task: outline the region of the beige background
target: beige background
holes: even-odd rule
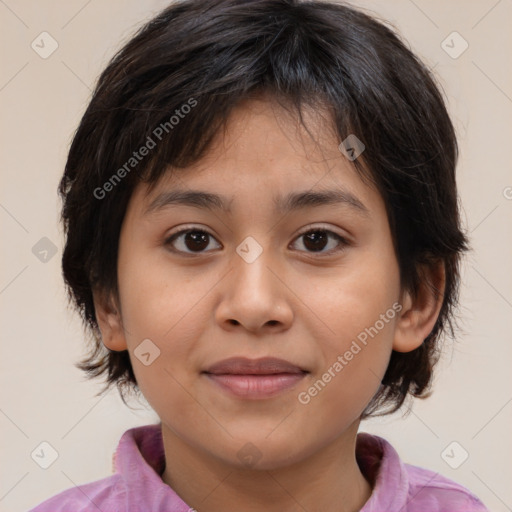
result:
[[[110,475],[112,454],[122,433],[130,427],[158,421],[155,413],[141,405],[136,412],[125,407],[114,390],[101,399],[94,396],[101,386],[86,381],[72,364],[83,354],[83,338],[78,316],[67,310],[60,270],[62,235],[58,222],[57,186],[71,138],[86,105],[96,77],[113,54],[140,23],[149,18],[168,2],[160,0],[59,1],[0,0],[2,65],[0,76],[1,134],[2,139],[0,214],[3,241],[0,286],[2,336],[0,398],[1,460],[0,511],[21,512],[66,488]],[[405,461],[432,469],[467,486],[494,511],[512,510],[511,470],[512,464],[512,390],[510,374],[512,347],[512,286],[511,257],[512,177],[510,161],[512,103],[511,64],[512,33],[509,28],[512,11],[512,0],[433,1],[421,0],[368,1],[356,2],[392,22],[437,74],[445,91],[460,139],[459,183],[466,227],[471,233],[474,250],[464,263],[461,317],[463,330],[454,346],[448,346],[436,379],[434,396],[417,404],[405,420],[399,415],[363,423],[362,429],[390,439]],[[31,452],[45,440],[59,452],[56,462],[44,471],[31,459]],[[47,60],[40,57],[30,45],[45,30],[58,42],[58,48]],[[454,60],[440,45],[455,30],[470,44],[467,50]],[[45,236],[57,246],[57,254],[42,263],[31,250]],[[470,456],[458,469],[452,469],[440,455],[453,440],[461,444],[448,450],[450,464],[459,461],[464,449]],[[447,41],[456,52],[464,41],[453,36]]]

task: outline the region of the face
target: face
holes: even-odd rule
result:
[[[403,351],[415,348],[416,341],[404,341],[402,325],[407,307],[400,289],[399,271],[383,200],[377,191],[365,184],[339,150],[339,142],[319,116],[311,112],[306,121],[316,141],[297,123],[268,101],[254,100],[245,103],[232,114],[225,132],[217,138],[205,158],[190,167],[165,176],[150,193],[143,183],[133,193],[121,230],[118,263],[119,305],[103,322],[103,342],[113,350],[128,349],[140,390],[161,419],[164,435],[193,449],[235,466],[252,457],[263,468],[275,468],[301,460],[328,447],[356,429],[360,415],[378,389],[393,347]],[[289,368],[275,366],[277,373],[256,376],[246,369],[236,375],[207,373],[216,363],[235,357],[250,359],[278,358],[289,363]],[[215,196],[187,195],[192,191]]]

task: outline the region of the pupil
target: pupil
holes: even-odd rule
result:
[[[312,232],[305,235],[305,241],[304,246],[310,250],[317,251],[322,250],[325,246],[327,242],[328,238],[326,233],[321,231],[315,231],[317,232]]]
[[[188,249],[192,251],[203,250],[208,246],[208,239],[209,235],[207,233],[199,231],[194,231],[186,234],[185,237],[185,243]],[[309,250],[316,251],[321,251],[326,245],[328,238],[325,232],[319,231],[304,234],[305,240],[304,246]]]
[[[207,233],[198,231],[194,231],[186,234],[185,237],[185,243],[188,249],[193,251],[196,250],[202,250],[208,246],[208,239],[209,235]]]

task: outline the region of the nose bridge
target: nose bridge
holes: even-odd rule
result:
[[[233,286],[240,286],[242,291],[253,290],[249,295],[254,296],[258,294],[266,294],[274,292],[275,284],[271,282],[274,278],[268,267],[272,267],[272,256],[269,244],[269,239],[265,242],[260,238],[265,247],[258,242],[254,237],[248,236],[236,247],[236,254],[233,258],[234,272],[233,278],[235,282]],[[271,298],[267,296],[267,300]]]

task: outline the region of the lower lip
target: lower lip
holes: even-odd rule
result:
[[[305,377],[306,373],[295,373],[293,374],[285,373],[279,374],[255,375],[221,374],[206,374],[209,379],[214,382],[223,389],[239,397],[249,399],[262,399],[272,397],[292,388]]]

